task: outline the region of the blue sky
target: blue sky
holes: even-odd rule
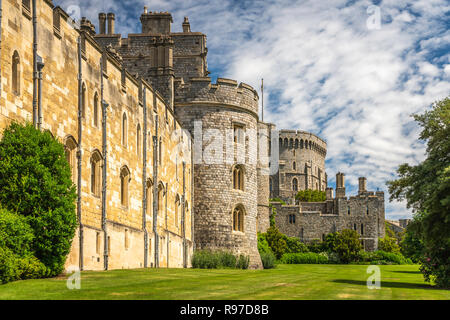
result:
[[[259,90],[262,77],[265,85],[265,103],[264,120],[275,123],[279,129],[298,129],[310,131],[324,138],[328,142],[327,169],[330,186],[334,187],[336,173],[340,171],[346,174],[347,194],[356,194],[359,175],[367,177],[369,189],[386,191],[386,217],[392,219],[411,217],[411,211],[407,210],[404,203],[389,203],[385,181],[395,178],[395,169],[402,163],[415,164],[425,158],[425,145],[418,140],[420,129],[409,115],[427,110],[433,102],[450,95],[450,0],[382,1],[358,1],[342,0],[320,1],[296,1],[284,0],[270,1],[142,0],[117,1],[111,0],[54,0],[55,5],[59,5],[75,17],[86,16],[98,27],[98,12],[114,12],[116,16],[116,32],[124,35],[140,32],[140,15],[146,5],[150,11],[170,11],[173,16],[172,31],[180,31],[184,15],[189,17],[191,30],[207,34],[208,65],[212,78],[225,77],[248,83]],[[380,13],[380,25],[376,24],[376,12]]]

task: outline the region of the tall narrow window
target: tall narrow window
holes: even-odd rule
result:
[[[240,205],[233,210],[233,230],[235,231],[239,231],[244,232],[244,210],[242,206]]]
[[[70,165],[72,177],[72,181],[76,181],[76,168],[77,170],[76,161],[76,153],[77,145],[73,137],[70,137],[66,139],[65,147],[65,151],[66,159]]]
[[[130,174],[129,169],[125,166],[121,168],[120,177],[120,187],[121,205],[127,207],[128,207],[128,187],[130,178]]]
[[[296,168],[296,163],[294,160],[293,165],[293,169],[295,172]]]
[[[179,216],[180,206],[181,204],[179,195],[177,194],[175,201],[175,226],[178,227],[179,225]]]
[[[149,179],[147,182],[147,193],[146,197],[147,203],[147,215],[152,216],[153,214],[153,184],[151,180]]]
[[[126,147],[127,145],[127,117],[125,113],[123,114],[122,123],[122,145]]]
[[[81,106],[82,118],[85,118],[86,112],[86,86],[83,82],[82,88],[81,101]]]
[[[100,254],[100,242],[101,244],[100,237],[100,232],[96,232],[96,254]]]
[[[96,127],[98,127],[99,110],[98,105],[98,93],[96,92],[94,96],[93,113],[93,125]]]
[[[364,235],[364,226],[365,225],[361,224],[361,235]]]
[[[158,151],[158,161],[161,165],[162,163],[162,139],[161,136],[159,140]]]
[[[298,181],[295,177],[292,182],[292,190],[294,191],[298,191]]]
[[[19,55],[17,51],[15,51],[12,58],[12,90],[15,95],[20,95],[20,59]]]
[[[233,189],[238,190],[244,190],[244,170],[242,166],[241,165],[237,165],[233,170]]]
[[[164,200],[163,202],[164,196],[164,188],[162,184],[159,184],[158,189],[158,200],[157,198],[158,206],[158,216],[163,216],[164,212],[163,210],[164,208]]]
[[[137,145],[137,154],[139,159],[141,156],[141,129],[140,124],[138,124],[137,129],[137,139],[136,137],[137,141],[136,143]]]
[[[129,233],[128,229],[125,229],[125,235],[124,242],[125,250],[128,250],[129,246]]]
[[[92,156],[90,161],[91,165],[91,193],[96,196],[98,197],[100,196],[101,176],[101,161],[102,157],[98,151],[95,151]]]
[[[233,127],[234,137],[234,142],[237,143],[241,144],[244,143],[244,126],[235,124]]]

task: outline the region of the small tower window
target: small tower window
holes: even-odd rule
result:
[[[242,207],[241,206],[237,206],[233,211],[233,230],[236,231],[244,232],[244,211]]]
[[[242,166],[240,165],[238,165],[234,167],[233,172],[233,189],[238,190],[244,190],[244,170]]]
[[[126,113],[123,114],[122,123],[122,143],[125,148],[127,145],[127,118]]]
[[[294,191],[298,191],[298,181],[295,177],[292,182],[292,190]]]
[[[86,86],[83,82],[82,88],[81,101],[81,114],[83,119],[85,118],[86,114]]]
[[[141,129],[140,124],[138,124],[137,129],[136,137],[137,153],[139,159],[141,156]]]
[[[94,96],[93,113],[93,125],[96,127],[98,127],[99,111],[98,104],[99,100],[98,97],[98,93],[96,92]]]
[[[15,95],[20,95],[20,59],[19,55],[17,51],[15,51],[12,58],[12,90]]]

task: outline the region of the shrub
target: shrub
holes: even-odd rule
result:
[[[257,243],[259,253],[261,254],[264,253],[272,253],[272,252],[266,239],[266,234],[264,233],[258,233],[257,240],[258,238],[258,245]]]
[[[248,269],[250,260],[249,256],[246,256],[242,254],[240,254],[238,259],[237,261],[236,268],[241,269]]]
[[[387,252],[396,253],[400,253],[400,248],[398,244],[397,243],[397,239],[386,235],[384,238],[379,238],[378,242],[378,246],[380,250]]]
[[[359,254],[362,248],[358,233],[355,230],[345,229],[340,232],[337,232],[335,243],[333,247],[333,251],[338,255],[339,259],[342,263],[349,263],[358,260]]]
[[[228,268],[235,268],[237,263],[237,261],[236,256],[229,252],[218,252],[217,254],[219,258],[219,264],[221,267]]]
[[[26,254],[30,253],[32,242],[34,238],[33,231],[27,222],[26,217],[14,214],[4,209],[0,209],[0,247],[7,248],[11,250],[15,254],[19,256],[23,256]]]
[[[241,254],[238,259],[231,252],[221,251],[217,251],[215,252],[207,249],[205,250],[195,250],[192,259],[192,267],[202,269],[232,268],[244,269],[248,269],[249,263],[249,257]]]
[[[218,268],[220,265],[220,260],[218,255],[209,250],[195,250],[192,259],[192,267],[194,268],[205,269],[209,269]]]
[[[276,266],[276,259],[275,255],[271,252],[264,252],[260,254],[262,263],[264,269],[268,269],[275,268]]]
[[[277,259],[280,259],[285,252],[286,252],[287,246],[286,242],[285,237],[278,229],[276,226],[270,226],[265,235],[266,241],[267,239],[268,244],[272,251],[275,255]]]
[[[378,251],[370,252],[360,251],[358,257],[360,258],[358,259],[360,263],[375,264],[384,264],[382,265],[391,264],[412,264],[411,259],[405,257],[400,253],[395,253],[387,252],[380,250],[376,250]]]
[[[308,253],[287,253],[282,256],[281,261],[282,263],[291,264],[327,264],[329,261],[327,256],[322,254],[310,252],[306,252]]]
[[[5,247],[0,247],[0,283],[6,283],[12,281],[29,279],[34,278],[38,278],[48,276],[49,273],[46,268],[38,259],[31,255],[29,255],[22,257],[18,255],[13,253],[13,251]]]
[[[0,143],[0,157],[2,165],[0,167],[0,202],[4,208],[26,218],[33,231],[34,237],[30,250],[50,271],[50,275],[57,275],[63,270],[66,257],[70,250],[77,223],[75,208],[76,191],[71,178],[71,169],[66,159],[63,145],[52,137],[49,132],[42,132],[34,128],[32,124],[22,125],[13,122],[4,131]]]
[[[298,192],[295,198],[301,202],[322,202],[326,200],[326,191],[312,190],[307,189],[309,190],[302,190]]]
[[[309,251],[307,247],[300,239],[293,237],[289,237],[285,236],[286,246],[287,244],[286,253],[298,253],[307,252]]]
[[[318,239],[313,239],[306,245],[308,250],[308,251],[316,253],[320,253],[320,252],[324,251],[324,246],[322,242]]]

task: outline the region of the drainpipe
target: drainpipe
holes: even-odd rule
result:
[[[143,116],[144,120],[143,125],[143,180],[143,220],[144,242],[144,268],[148,268],[148,235],[146,222],[147,208],[147,194],[146,189],[147,179],[146,175],[147,147],[147,119],[146,96],[146,88],[142,87],[143,95]],[[140,85],[142,86],[142,81]]]
[[[1,48],[2,32],[1,24],[2,22],[2,0],[0,0],[0,58],[1,56]],[[2,90],[1,84],[1,80],[0,83],[0,96],[1,94],[1,88]],[[0,66],[0,76],[1,74],[1,64]]]
[[[158,114],[155,117],[155,134],[153,137],[153,180],[154,184],[153,193],[153,231],[155,238],[155,268],[159,268],[159,236],[157,230],[157,225],[158,203],[158,145]]]
[[[45,65],[43,62],[42,58],[39,56],[37,56],[38,79],[38,120],[37,125],[39,130],[41,130],[42,124],[42,69],[43,69]]]
[[[186,196],[185,183],[185,173],[186,163],[184,160],[182,164],[183,166],[183,182],[182,209],[182,227],[183,247],[183,267],[187,269],[186,248],[186,243],[185,224],[185,200]]]
[[[36,129],[37,127],[37,119],[38,117],[37,112],[38,96],[37,98],[38,92],[38,87],[37,89],[38,83],[37,58],[37,29],[36,0],[32,0],[32,14],[33,36],[33,124]]]
[[[106,203],[107,181],[107,126],[107,107],[110,105],[104,101],[104,95],[103,72],[104,69],[103,64],[104,62],[102,57],[100,63],[101,68],[100,72],[101,80],[101,90],[102,112],[103,117],[102,122],[102,151],[103,155],[102,178],[102,229],[104,233],[104,269],[108,271],[108,239],[106,219]]]
[[[195,213],[194,208],[195,195],[194,180],[194,164],[193,143],[193,138],[191,138],[190,143],[191,149],[190,147],[191,157],[191,176],[190,174],[191,180],[191,190],[190,188],[191,194],[191,222],[191,238],[193,249],[194,251],[196,247],[195,241],[194,232],[195,231],[194,226],[195,221],[193,220],[195,219],[194,214]]]
[[[81,46],[81,40],[79,36],[77,41],[78,47],[78,110],[78,140],[77,163],[78,167],[77,182],[77,213],[79,225],[79,264],[80,270],[83,270],[84,264],[83,242],[84,234],[81,212],[81,197],[82,175],[82,69]]]

